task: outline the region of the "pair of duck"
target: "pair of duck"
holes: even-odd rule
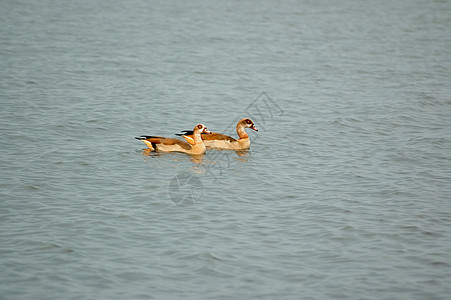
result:
[[[143,141],[150,149],[151,151],[174,152],[181,152],[194,155],[204,154],[207,148],[211,148],[233,150],[247,150],[250,146],[250,140],[248,135],[245,131],[245,128],[250,128],[256,131],[258,131],[252,120],[246,118],[239,121],[236,127],[236,130],[239,138],[235,139],[226,135],[218,133],[210,132],[205,125],[201,124],[196,125],[192,131],[183,131],[183,134],[176,134],[183,137],[185,141],[177,139],[157,136],[146,136],[136,137],[136,139]]]

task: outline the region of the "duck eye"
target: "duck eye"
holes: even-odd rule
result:
[[[198,130],[199,129],[202,129],[203,127],[203,126],[199,124],[200,125],[197,125]]]
[[[251,124],[252,123],[251,120],[247,119],[246,122],[247,124]]]

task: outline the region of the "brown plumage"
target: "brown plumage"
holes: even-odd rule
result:
[[[201,137],[201,133],[209,133],[210,131],[202,124],[197,124],[193,131],[193,143],[191,144],[184,141],[173,138],[162,137],[158,136],[146,136],[136,137],[136,139],[143,141],[152,151],[173,152],[181,152],[189,154],[205,154],[206,148]]]
[[[250,146],[250,140],[248,135],[245,131],[245,128],[250,128],[256,131],[258,131],[251,119],[246,118],[241,120],[237,123],[236,130],[239,138],[235,139],[229,136],[223,134],[212,132],[208,134],[202,134],[201,137],[204,143],[207,148],[212,148],[234,150],[247,150]],[[193,131],[184,131],[184,134],[177,134],[184,138],[188,143],[193,144],[194,142],[193,135]]]

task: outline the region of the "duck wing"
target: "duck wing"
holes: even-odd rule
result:
[[[216,133],[213,132],[209,134],[203,134],[202,137],[203,140],[207,140],[211,141],[216,140],[221,140],[233,142],[237,140],[229,136],[224,134]]]
[[[184,141],[178,139],[156,136],[143,136],[139,137],[136,137],[136,139],[143,140],[145,140],[153,144],[162,144],[168,146],[173,146],[178,145],[182,148],[186,150],[190,150],[191,149],[191,145]]]

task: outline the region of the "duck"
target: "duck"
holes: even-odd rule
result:
[[[170,138],[158,136],[145,136],[135,137],[135,138],[144,142],[152,151],[171,152],[180,152],[188,154],[196,155],[200,155],[206,153],[206,147],[201,137],[201,134],[206,134],[211,133],[204,124],[199,124],[194,127],[193,131],[192,140],[192,144],[185,141],[174,138]]]
[[[246,128],[250,128],[256,131],[258,131],[254,124],[252,120],[248,118],[244,118],[239,121],[236,126],[236,131],[238,135],[239,139],[236,139],[227,135],[218,133],[212,132],[206,134],[202,134],[201,137],[207,149],[211,148],[229,150],[245,150],[249,149],[250,145],[250,140],[248,135],[245,131]],[[194,143],[193,135],[193,131],[182,131],[183,133],[175,135],[181,136],[190,144]]]

